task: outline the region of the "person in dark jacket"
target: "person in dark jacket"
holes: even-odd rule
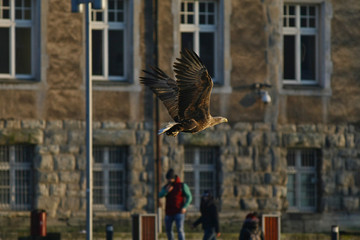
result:
[[[219,220],[218,213],[214,198],[211,193],[210,191],[206,190],[203,194],[202,196],[200,208],[201,216],[193,223],[193,227],[195,227],[199,224],[202,223],[202,229],[203,227],[204,233],[203,240],[214,240],[221,235],[219,228]]]
[[[250,213],[247,215],[241,230],[240,233],[239,240],[264,240],[264,238],[263,234],[259,225],[259,218],[257,213],[255,211],[254,213]]]
[[[184,225],[185,215],[187,206],[192,202],[192,196],[190,190],[187,184],[181,182],[179,177],[175,174],[173,169],[169,169],[166,175],[168,182],[161,190],[159,193],[159,197],[166,197],[165,214],[165,227],[168,240],[174,240],[174,236],[172,231],[172,227],[174,220],[176,225],[179,240],[185,240]]]

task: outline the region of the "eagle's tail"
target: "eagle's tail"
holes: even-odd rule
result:
[[[173,122],[171,123],[169,123],[163,128],[158,131],[158,135],[160,135],[166,132],[170,129],[177,124],[179,123]]]

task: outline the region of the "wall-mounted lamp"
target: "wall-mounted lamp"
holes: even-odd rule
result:
[[[234,90],[252,90],[248,93],[241,99],[240,104],[244,106],[245,107],[249,107],[253,105],[257,101],[260,99],[264,104],[268,104],[271,103],[271,97],[269,93],[266,89],[268,89],[272,87],[272,85],[271,84],[263,83],[254,83],[250,85],[246,85],[235,87],[234,86]]]
[[[262,102],[266,104],[271,103],[271,97],[268,92],[269,91],[263,91],[265,90],[261,91],[260,92]]]

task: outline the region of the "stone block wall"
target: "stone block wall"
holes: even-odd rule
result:
[[[219,175],[221,216],[228,218],[241,220],[244,215],[251,211],[257,211],[263,213],[279,213],[285,222],[283,231],[317,231],[321,230],[328,231],[330,225],[342,222],[344,215],[349,214],[354,220],[351,224],[360,223],[360,217],[353,217],[360,213],[360,183],[358,175],[360,171],[360,132],[358,127],[351,125],[330,125],[320,124],[296,125],[292,124],[275,126],[270,124],[258,123],[237,123],[231,126],[223,124],[195,135],[183,134],[177,139],[164,136],[162,149],[164,170],[172,167],[183,171],[184,146],[190,145],[201,146],[213,146],[220,147],[220,164]],[[294,214],[288,211],[287,192],[287,164],[286,157],[288,148],[310,148],[319,149],[321,153],[318,172],[318,178],[320,189],[318,189],[318,205],[316,212],[294,213],[298,216],[294,219]],[[292,221],[301,221],[300,225]],[[311,228],[315,224],[320,228]],[[318,216],[313,218],[308,216]],[[302,226],[298,228],[293,226]]]
[[[19,144],[31,144],[35,146],[35,156],[33,164],[34,186],[33,208],[46,209],[49,219],[74,219],[85,220],[86,202],[86,168],[85,145],[85,125],[84,121],[68,120],[56,120],[52,121],[34,120],[2,120],[0,124],[0,144],[4,145]],[[147,147],[150,143],[150,131],[141,123],[105,122],[93,122],[93,145],[110,145],[129,146],[129,156],[126,164],[131,171],[127,172],[127,182],[132,184],[126,190],[127,194],[125,211],[112,212],[110,216],[129,215],[127,209],[131,209],[134,212],[144,212],[153,206],[153,187],[151,183],[154,174],[150,159],[147,155],[151,156],[151,150]],[[1,215],[23,216],[27,213],[7,211]],[[104,216],[103,212],[94,212],[96,216]]]
[[[165,174],[168,168],[173,167],[181,175],[184,169],[184,146],[215,146],[220,148],[219,176],[221,217],[240,220],[248,211],[257,211],[263,213],[279,213],[286,222],[285,229],[293,230],[294,225],[290,224],[294,219],[292,214],[297,214],[296,221],[301,221],[302,230],[311,228],[311,224],[322,224],[327,231],[324,221],[329,224],[336,219],[341,219],[347,214],[360,214],[360,177],[360,131],[357,126],[349,125],[274,125],[262,123],[246,123],[240,122],[232,125],[223,124],[196,134],[181,134],[176,138],[161,135],[162,174]],[[66,120],[62,121],[22,120],[1,120],[0,125],[0,144],[12,144],[27,143],[35,145],[35,157],[33,165],[35,178],[34,185],[34,208],[46,209],[49,219],[57,220],[61,219],[76,224],[85,221],[86,195],[85,125],[84,121]],[[129,156],[127,161],[126,206],[122,211],[101,212],[94,211],[95,218],[128,218],[134,212],[154,212],[154,172],[152,128],[150,123],[132,122],[94,122],[93,141],[95,145],[118,145],[129,146]],[[318,178],[321,182],[319,192],[318,211],[306,214],[289,212],[286,198],[287,170],[286,156],[288,148],[315,148],[321,151]],[[25,212],[2,211],[1,216],[25,216]],[[360,222],[356,217],[351,223]],[[305,216],[318,216],[309,219]]]

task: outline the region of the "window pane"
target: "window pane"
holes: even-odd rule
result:
[[[194,16],[192,15],[188,15],[187,23],[189,24],[193,24],[194,22]]]
[[[215,23],[214,18],[215,20],[214,15],[208,15],[208,24],[212,25],[213,24]]]
[[[296,156],[295,151],[290,149],[289,151],[288,149],[287,158],[287,166],[296,166],[296,161],[295,163],[296,158],[295,158]]]
[[[194,34],[192,33],[186,32],[182,32],[181,35],[181,43],[182,49],[186,49],[185,48],[192,50],[194,45]]]
[[[214,42],[214,33],[200,33],[200,55],[201,59],[208,70],[209,74],[213,77],[214,77],[214,64],[215,59]]]
[[[31,10],[25,10],[24,13],[25,14],[24,18],[28,20],[32,19],[31,18]]]
[[[294,174],[288,174],[287,191],[287,199],[289,203],[289,206],[296,206],[296,197],[295,193],[296,175]]]
[[[295,15],[295,6],[291,5],[287,7],[289,7],[289,15]]]
[[[307,18],[301,18],[301,27],[307,27]]]
[[[205,190],[211,190],[214,186],[214,176],[213,172],[208,172],[202,171],[204,172],[200,172],[200,188],[202,188],[200,192],[202,193]]]
[[[121,164],[125,162],[126,161],[127,153],[127,148],[125,147],[109,147],[109,163],[117,163]]]
[[[212,192],[213,196],[216,196],[215,191],[216,188],[214,180],[214,173],[212,172],[208,172],[202,171],[204,172],[200,172],[200,194],[202,194],[205,190],[209,190]]]
[[[184,181],[188,186],[190,190],[192,195],[194,196],[195,192],[195,185],[194,176],[194,172],[190,171],[185,171],[184,174]]]
[[[124,74],[124,46],[123,31],[118,31],[110,30],[109,33],[109,75],[112,76],[123,76]]]
[[[0,170],[0,205],[3,204],[10,204],[10,172],[7,170]]]
[[[101,30],[93,30],[92,33],[92,74],[95,75],[102,75],[103,73],[103,31]]]
[[[301,177],[300,181],[301,183],[301,191],[300,202],[302,207],[314,207],[316,203],[315,181],[315,175],[311,173],[304,173],[300,175]]]
[[[309,21],[309,27],[314,28],[315,28],[316,22],[315,23],[315,18],[310,18]]]
[[[102,22],[103,20],[103,10],[98,10],[92,9],[91,16],[91,21]]]
[[[123,12],[118,12],[117,15],[117,21],[119,22],[123,22],[124,20],[124,16]]]
[[[29,28],[16,28],[16,73],[19,74],[31,74],[31,29]]]
[[[291,27],[295,27],[296,22],[295,19],[295,18],[290,17],[289,20],[289,26]]]
[[[301,152],[301,166],[304,167],[312,167],[312,168],[316,167],[316,151],[312,150],[304,150],[302,151]]]
[[[315,36],[301,36],[301,79],[306,80],[315,80],[315,54],[316,50],[315,45]]]
[[[284,35],[284,40],[283,55],[284,53],[283,62],[283,68],[284,66],[283,72],[284,76],[282,77],[285,79],[295,79],[295,36]]]
[[[205,24],[206,22],[206,15],[201,14],[199,17],[199,23],[201,24]]]
[[[108,9],[115,9],[115,0],[109,0],[108,3]]]
[[[21,9],[17,9],[15,12],[15,18],[18,19],[22,19],[22,10]]]
[[[16,0],[15,2],[15,6],[18,7],[20,7],[21,9],[22,5],[22,0]]]
[[[199,11],[202,12],[206,12],[206,3],[201,3],[200,1],[199,6]]]
[[[211,165],[215,164],[217,156],[217,149],[215,148],[211,148],[203,147],[205,148],[200,148],[200,164],[211,164]]]
[[[23,145],[15,145],[15,162],[18,163],[31,163],[33,159],[33,149],[34,148]]]
[[[209,13],[213,13],[215,8],[215,4],[210,2],[206,4],[208,5],[208,11]]]
[[[182,24],[185,23],[185,15],[182,14],[181,17],[181,22]]]
[[[103,173],[100,171],[94,171],[93,174],[93,200],[94,204],[102,204],[104,203],[103,190],[104,187],[103,182]]]
[[[109,204],[116,204],[118,205],[123,203],[122,199],[123,199],[122,189],[121,186],[123,186],[123,182],[122,181],[123,177],[123,173],[120,171],[110,171],[109,174]]]
[[[9,68],[10,54],[9,56],[10,52],[9,31],[9,28],[0,28],[0,73],[9,73],[10,67]]]
[[[307,6],[301,6],[300,10],[301,9],[300,11],[301,13],[301,16],[307,16],[308,15],[307,12]]]
[[[0,19],[9,19],[10,17],[10,5],[9,0],[4,0],[1,2],[0,0]]]
[[[194,164],[194,158],[195,152],[194,148],[185,148],[185,164]]]
[[[30,180],[31,182],[30,174],[30,170],[16,170],[15,173],[15,182],[16,180],[15,187],[15,203],[20,206],[18,207],[25,207],[24,205],[32,204],[31,203],[31,197]]]
[[[187,11],[190,12],[194,12],[194,3],[188,3],[187,6]]]
[[[9,151],[8,146],[0,146],[0,164],[1,162],[8,163],[9,161]]]
[[[93,149],[93,158],[95,163],[102,163],[103,161],[103,152],[101,147],[98,147],[94,146]]]
[[[124,14],[123,13],[124,9],[124,5],[123,0],[115,0],[117,1],[112,0],[110,2],[109,0],[108,11],[108,20],[111,22],[123,22],[124,18]]]
[[[108,21],[111,22],[115,21],[115,13],[113,12],[109,12],[108,15]]]

